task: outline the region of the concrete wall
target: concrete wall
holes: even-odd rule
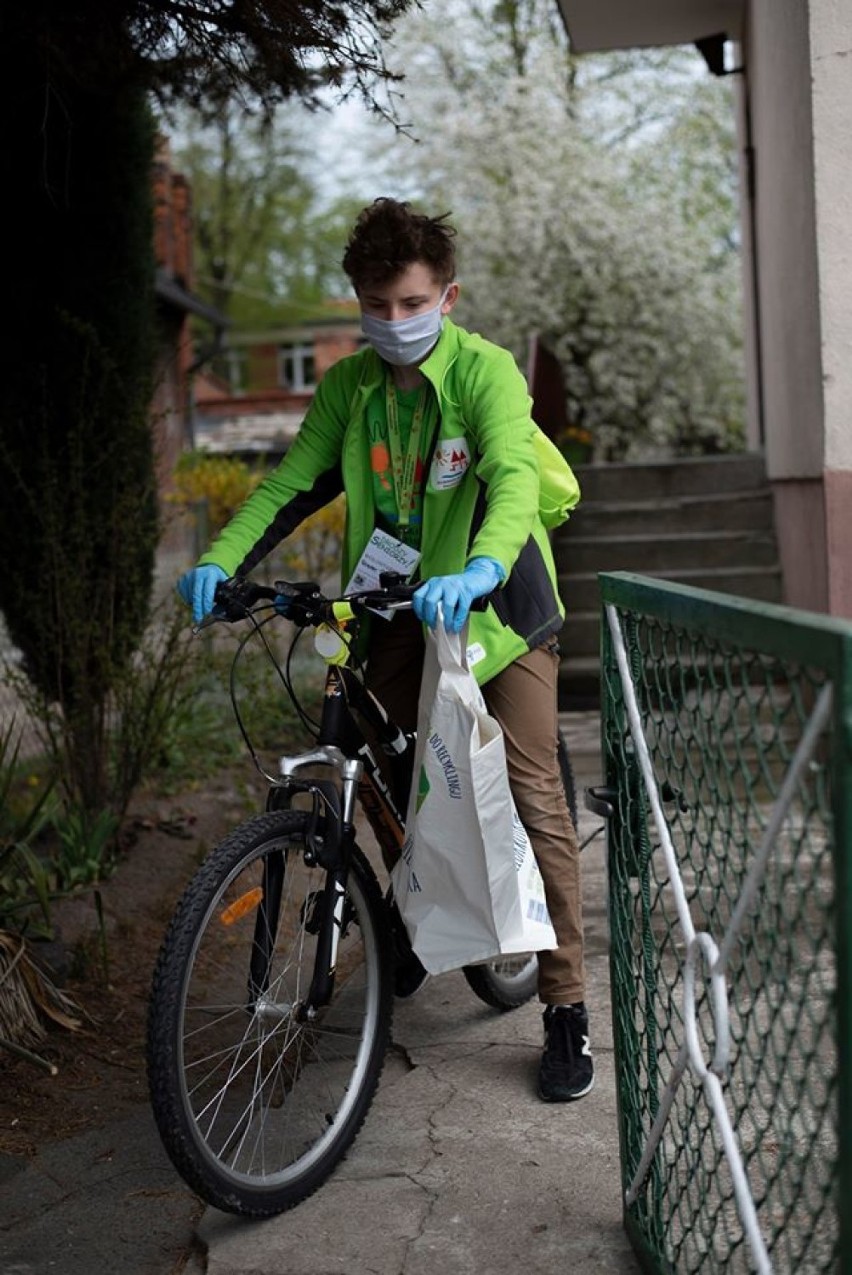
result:
[[[813,163],[807,6],[799,0],[752,0],[747,19],[744,50],[754,153],[754,209],[757,237],[758,306],[760,315],[765,439],[768,472],[770,479],[820,477],[823,466],[823,420],[815,210],[812,179]]]
[[[852,249],[848,238],[852,217],[852,151],[849,122],[852,93],[852,5],[842,0],[750,0],[742,45],[746,72],[741,89],[744,146],[751,141],[754,167],[750,174],[754,207],[744,209],[744,227],[753,214],[756,289],[752,308],[758,331],[750,345],[752,381],[750,443],[765,446],[767,470],[775,491],[776,519],[788,604],[852,617],[852,377]],[[746,257],[747,287],[752,265]],[[759,370],[762,394],[755,392]]]
[[[823,376],[826,469],[852,471],[852,3],[848,0],[810,0],[810,36],[815,200]]]

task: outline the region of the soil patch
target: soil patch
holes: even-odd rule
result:
[[[200,791],[165,800],[143,795],[134,804],[126,826],[125,842],[116,871],[100,888],[103,922],[101,929],[93,890],[55,904],[58,941],[33,948],[35,959],[49,961],[57,981],[82,1010],[82,1026],[75,1032],[52,1026],[36,1052],[57,1068],[56,1076],[0,1048],[0,1154],[30,1158],[45,1145],[106,1124],[148,1100],[145,1067],[145,1031],[151,975],[168,921],[180,894],[204,855],[235,825],[264,804],[261,788],[243,763]]]

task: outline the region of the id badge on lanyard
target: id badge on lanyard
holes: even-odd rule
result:
[[[380,575],[385,572],[398,572],[409,581],[421,558],[422,553],[377,527],[372,533],[344,591],[345,593],[380,588]],[[386,619],[392,619],[396,612],[378,610],[374,612]]]

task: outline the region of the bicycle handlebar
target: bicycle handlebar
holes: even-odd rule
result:
[[[295,623],[305,627],[331,621],[345,621],[361,611],[372,608],[391,609],[410,608],[413,595],[419,585],[408,585],[401,576],[382,576],[382,585],[377,589],[364,590],[335,598],[326,597],[316,582],[277,581],[270,587],[243,577],[237,576],[216,585],[214,619],[232,621],[243,619],[259,602],[286,599],[287,604],[282,613]]]
[[[269,779],[246,730],[235,690],[237,665],[251,638],[261,633],[265,625],[279,616],[292,621],[298,631],[292,635],[286,660],[281,663],[266,637],[260,638],[299,718],[312,735],[322,729],[301,704],[291,678],[290,661],[299,638],[306,628],[327,629],[339,639],[339,646],[324,637],[316,649],[329,665],[347,665],[352,657],[347,673],[354,675],[355,686],[349,686],[349,692],[358,698],[357,686],[366,687],[366,670],[351,645],[357,625],[347,631],[346,624],[368,611],[385,612],[411,608],[414,595],[423,583],[408,583],[400,573],[390,572],[381,574],[379,588],[365,589],[334,598],[327,597],[316,582],[275,581],[272,585],[262,584],[240,575],[218,583],[215,592],[213,610],[194,632],[216,623],[249,620],[251,628],[238,644],[232,660],[231,697],[238,725],[258,771]],[[376,727],[381,738],[391,729],[403,740],[405,735],[385,717]],[[374,701],[368,696],[361,708],[369,721]],[[484,610],[490,599],[486,597],[474,602],[476,610]]]
[[[358,591],[335,598],[325,596],[316,582],[277,581],[270,587],[243,577],[236,576],[218,584],[215,593],[215,609],[210,619],[233,622],[244,619],[258,602],[287,599],[287,606],[282,611],[286,618],[303,627],[330,622],[337,623],[344,622],[367,610],[398,610],[411,608],[413,595],[423,582],[407,583],[404,577],[395,573],[383,573],[380,577],[380,587]],[[485,611],[491,595],[473,600],[470,610]]]

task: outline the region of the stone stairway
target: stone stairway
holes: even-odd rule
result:
[[[600,598],[597,573],[624,570],[745,597],[774,602],[783,602],[782,581],[774,529],[772,495],[760,453],[643,464],[607,464],[576,467],[582,493],[581,503],[566,524],[554,533],[553,546],[568,618],[561,635],[560,707],[564,709],[597,707],[599,694]]]

